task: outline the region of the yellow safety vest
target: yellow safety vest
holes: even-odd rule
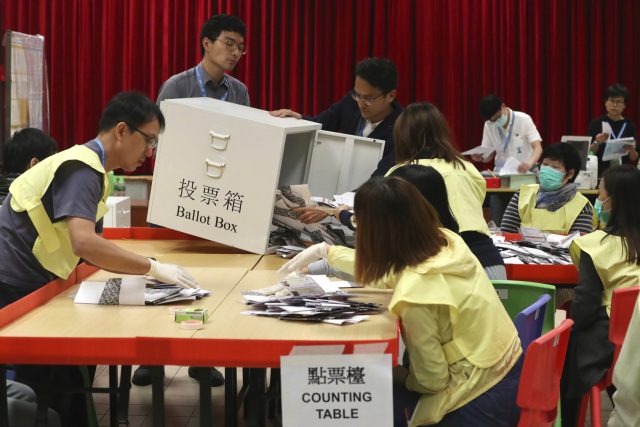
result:
[[[67,221],[58,221],[53,223],[49,217],[42,203],[42,198],[50,186],[59,167],[67,161],[81,161],[102,174],[104,182],[104,191],[97,208],[96,221],[102,218],[106,213],[108,209],[105,202],[109,194],[109,185],[107,176],[98,156],[94,151],[84,145],[77,145],[42,161],[16,179],[10,187],[11,199],[11,208],[17,212],[27,212],[37,232],[37,237],[32,250],[33,254],[43,267],[57,276],[67,279],[79,261],[79,257],[75,255],[72,249]]]
[[[559,209],[553,212],[543,209],[536,208],[536,200],[539,188],[539,184],[529,184],[521,186],[518,205],[518,209],[522,226],[540,229],[546,231],[551,231],[565,234],[569,233],[573,224],[586,205],[590,203],[586,197],[578,192],[572,199]],[[597,219],[594,212],[592,223],[592,229],[596,229]]]
[[[480,263],[470,250],[460,236],[446,229],[441,229],[446,235],[449,245],[441,249],[439,253],[417,266],[406,268],[399,276],[389,308],[392,313],[400,302],[428,305],[449,305],[453,330],[453,340],[442,346],[449,365],[465,358],[478,368],[488,368],[495,365],[501,359],[517,335],[517,331]]]
[[[472,163],[463,160],[464,168],[454,167],[454,164],[441,159],[420,159],[417,163],[423,166],[430,166],[437,170],[443,177],[447,191],[448,200],[451,211],[459,226],[459,232],[474,231],[487,235],[491,235],[483,215],[482,207],[486,193],[486,181]],[[390,175],[395,169],[411,163],[403,163],[393,167],[387,172],[386,176]]]
[[[589,234],[579,237],[573,241],[570,253],[575,264],[579,265],[580,250],[590,254],[597,273],[604,286],[604,291],[602,297],[602,305],[606,307],[608,314],[610,310],[612,293],[615,289],[636,286],[640,286],[640,266],[628,263],[626,253],[624,241],[622,237],[611,235],[601,230],[597,230]]]

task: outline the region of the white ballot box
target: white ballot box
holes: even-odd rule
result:
[[[131,201],[130,197],[111,196],[107,198],[106,204],[108,211],[103,218],[103,228],[127,228],[131,226]]]
[[[276,191],[279,186],[308,183],[313,195],[329,197],[355,188],[364,182],[375,169],[384,149],[384,141],[319,131],[321,124],[303,120],[276,118],[265,111],[209,98],[163,100],[161,107],[166,120],[166,130],[161,134],[157,152],[147,218],[149,222],[256,253],[268,253],[268,242]]]

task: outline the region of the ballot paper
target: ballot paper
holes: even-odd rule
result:
[[[136,276],[121,278],[111,278],[106,281],[82,281],[73,303],[82,304],[119,305],[154,305],[180,301],[194,300],[209,295],[209,291],[198,289],[186,289],[176,285],[160,284],[154,281],[148,284],[146,276]]]
[[[346,192],[340,195],[334,195],[334,199],[338,205],[345,205],[350,207],[354,207],[354,202],[355,192]]]
[[[614,139],[610,139],[606,141],[604,152],[602,157],[603,161],[608,161],[614,159],[618,159],[628,154],[626,146],[635,146],[636,143],[634,138],[629,137],[629,138]]]
[[[82,304],[121,305],[145,305],[145,294],[146,278],[143,276],[136,277],[116,278],[111,278],[106,281],[83,281],[80,286],[73,303]]]
[[[500,176],[516,175],[521,174],[518,169],[521,163],[514,157],[508,157],[500,169],[497,174]]]
[[[247,315],[272,317],[284,320],[314,322],[325,322],[340,325],[352,324],[366,319],[369,314],[378,314],[382,308],[380,304],[370,303],[350,300],[356,296],[341,292],[335,282],[331,282],[327,276],[300,276],[288,279],[273,286],[242,292],[246,304],[251,305],[253,309],[240,312]]]
[[[480,146],[476,147],[461,153],[463,155],[471,155],[478,154],[483,156],[483,158],[487,158],[490,155],[496,150],[490,147]]]

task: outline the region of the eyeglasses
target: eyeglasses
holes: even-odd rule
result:
[[[622,99],[612,99],[610,98],[606,101],[613,105],[625,105],[625,101]]]
[[[130,129],[134,132],[138,132],[139,133],[144,137],[145,141],[146,148],[153,150],[157,147],[158,141],[158,137],[153,135],[150,135],[144,132],[133,126],[129,125],[128,125]]]
[[[377,99],[385,95],[385,93],[382,93],[376,96],[364,96],[359,94],[354,90],[350,90],[350,94],[354,101],[358,102],[362,101],[365,105],[370,105]]]
[[[247,53],[246,48],[244,45],[239,43],[232,39],[228,38],[224,39],[216,39],[216,41],[220,41],[221,42],[226,46],[228,51],[233,52],[237,49],[241,55],[245,55]]]

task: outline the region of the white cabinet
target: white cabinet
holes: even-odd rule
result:
[[[207,98],[163,100],[161,107],[166,120],[166,127],[160,138],[156,158],[147,220],[152,223],[257,253],[266,253],[277,186],[308,182],[313,195],[331,196],[355,188],[367,179],[376,167],[384,148],[384,142],[327,132],[318,132],[320,124],[303,120],[274,118],[265,111]]]
[[[120,197],[112,196],[107,198],[106,204],[108,211],[103,218],[103,228],[127,228],[131,226],[131,201],[130,197]]]

